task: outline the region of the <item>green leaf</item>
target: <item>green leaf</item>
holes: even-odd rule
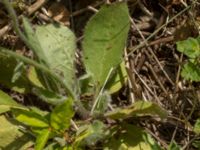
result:
[[[155,145],[157,145],[150,135],[148,134],[142,129],[136,126],[128,124],[121,124],[123,125],[113,127],[111,130],[110,137],[104,145],[104,150],[159,150],[158,146]],[[156,149],[152,149],[153,147],[155,148],[156,146]]]
[[[11,108],[16,108],[27,109],[25,107],[21,105],[16,102],[8,95],[4,92],[0,90],[0,114],[5,112],[10,111]]]
[[[60,131],[64,131],[69,128],[70,124],[70,121],[74,115],[74,111],[72,106],[73,102],[74,101],[70,98],[68,98],[65,102],[55,107],[50,116],[50,120],[51,128],[52,126],[55,130]]]
[[[118,68],[117,68],[115,73],[114,76],[111,77],[111,78],[106,85],[106,89],[108,89],[109,93],[112,94],[118,92],[124,85],[127,80],[127,73],[126,71],[124,61],[123,64],[122,62]]]
[[[43,116],[33,111],[29,110],[30,111],[26,110],[13,109],[13,112],[15,116],[16,120],[25,124],[32,127],[37,127],[44,128],[49,127],[48,120]]]
[[[65,82],[70,88],[75,93],[77,89],[76,85],[77,85],[76,81],[75,72],[74,62],[75,58],[76,42],[75,37],[72,31],[70,30],[65,26],[53,24],[49,24],[49,25],[42,26],[38,26],[36,29],[36,37],[40,43],[37,43],[41,46],[43,55],[45,63],[49,68],[60,76],[63,77],[63,82]]]
[[[190,58],[196,58],[200,56],[200,44],[197,39],[193,38],[189,38],[186,40],[177,42],[177,49],[180,53],[181,52]]]
[[[48,129],[43,129],[40,135],[37,136],[35,147],[35,150],[43,150],[43,149],[45,145],[48,140],[50,134],[50,130]]]
[[[194,127],[193,131],[197,134],[200,134],[200,119],[197,119],[195,124]]]
[[[93,16],[87,24],[85,31],[85,36],[83,42],[83,50],[84,62],[87,72],[91,73],[96,84],[100,87],[103,85],[108,75],[111,68],[119,64],[122,58],[123,52],[127,37],[130,25],[128,8],[126,3],[114,3],[114,4],[102,6],[98,13]]]
[[[181,72],[181,76],[185,78],[187,80],[189,80],[199,82],[200,80],[200,64],[195,64],[191,62],[186,63],[183,67]]]
[[[5,86],[11,89],[12,90],[16,91],[20,93],[25,93],[30,92],[30,89],[31,85],[29,81],[26,77],[26,70],[24,69],[20,77],[15,80],[15,82],[12,82],[12,80],[15,68],[17,65],[18,64],[16,60],[6,55],[2,55],[0,52],[0,66],[1,70],[0,77],[0,84]]]
[[[31,146],[33,145],[32,137],[30,135],[26,134],[20,130],[20,129],[16,122],[10,118],[6,118],[5,116],[1,115],[0,116],[0,149],[5,150],[26,150]]]
[[[159,116],[161,118],[166,118],[167,116],[167,111],[166,111],[156,104],[151,102],[138,101],[136,102],[130,106],[126,108],[118,109],[115,110],[111,112],[106,113],[105,116],[110,118],[113,119],[125,119],[130,117],[134,117],[151,116]]]

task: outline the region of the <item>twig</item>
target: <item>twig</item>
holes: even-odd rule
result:
[[[45,4],[48,0],[39,0],[34,3],[34,4],[27,8],[28,15],[30,15],[34,13],[35,12]]]
[[[148,44],[140,30],[138,29],[135,23],[131,17],[131,22],[135,27],[139,33],[145,43],[145,45],[147,48],[147,49],[151,54],[156,61],[158,65],[163,72],[166,77],[171,84],[174,85],[173,81],[172,81],[166,72],[163,68],[158,59],[150,47],[148,47]]]
[[[130,56],[131,54],[142,47],[144,47],[146,43],[147,42],[153,37],[161,30],[175,19],[179,16],[183,14],[181,13],[183,13],[192,7],[192,5],[191,5],[187,7],[174,16],[167,22],[161,26],[156,30],[148,37],[147,37],[145,41],[144,41],[140,44],[138,46],[129,48],[129,52],[130,51],[128,55],[126,57]]]

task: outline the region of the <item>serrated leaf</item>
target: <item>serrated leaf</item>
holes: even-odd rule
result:
[[[6,116],[0,115],[0,149],[5,150],[26,150],[33,144],[31,136],[28,135],[21,131],[19,127],[15,121],[11,119],[4,117]]]
[[[200,56],[200,44],[197,39],[193,38],[189,38],[186,40],[177,42],[177,49],[180,53],[181,52],[190,58],[196,58]]]
[[[199,82],[200,80],[200,64],[195,64],[191,62],[186,63],[183,67],[181,72],[181,76],[185,78],[187,80],[196,81],[194,82]]]
[[[4,92],[0,90],[0,114],[5,112],[10,111],[11,108],[16,108],[27,109],[25,107],[21,105],[16,102],[8,95]]]
[[[43,149],[45,145],[48,140],[50,134],[50,130],[48,129],[43,129],[41,133],[40,134],[39,136],[38,134],[35,145],[35,150],[43,150]]]
[[[115,72],[114,76],[111,77],[111,78],[106,85],[106,89],[108,89],[109,93],[112,94],[118,92],[124,85],[127,80],[127,73],[126,71],[124,61],[123,64],[122,62],[118,68],[116,68],[116,72]]]
[[[53,24],[49,24],[49,25],[42,26],[38,26],[35,33],[40,45],[42,49],[42,53],[44,54],[44,60],[48,67],[58,75],[62,77],[63,78],[63,82],[65,82],[74,93],[77,89],[76,84],[75,70],[74,63],[75,58],[76,42],[75,37],[72,31],[70,30],[65,26]]]
[[[110,138],[104,145],[104,150],[160,150],[156,143],[150,135],[146,133],[143,129],[133,125],[127,124],[123,124],[119,126],[115,126],[115,127],[111,129]],[[152,148],[156,148],[157,149],[152,149]]]
[[[55,130],[59,131],[63,131],[62,132],[69,128],[70,125],[70,121],[74,115],[74,111],[72,106],[73,102],[74,101],[70,98],[68,98],[65,102],[55,107],[51,114],[50,115],[50,120],[51,128],[52,126]]]
[[[158,116],[163,119],[167,117],[167,111],[166,111],[162,108],[156,104],[151,102],[138,101],[136,102],[130,106],[126,108],[118,109],[115,110],[111,112],[106,113],[105,116],[110,118],[113,119],[125,119],[130,117],[134,117],[151,116]]]
[[[123,50],[125,45],[130,25],[128,8],[126,3],[116,3],[109,5],[103,5],[99,12],[94,15],[87,24],[85,31],[85,36],[83,42],[83,50],[84,62],[87,72],[91,73],[96,84],[100,87],[103,85],[109,73],[110,69],[120,63],[123,54]]]
[[[16,91],[20,93],[26,93],[30,92],[30,89],[31,85],[27,78],[26,77],[26,72],[24,69],[21,75],[16,81],[12,83],[12,79],[15,67],[17,66],[17,61],[11,57],[10,57],[6,55],[2,55],[0,52],[0,66],[1,70],[0,77],[0,84],[1,84],[11,89],[12,90]],[[1,50],[1,46],[0,48]]]
[[[13,109],[13,112],[15,116],[16,120],[19,120],[17,121],[21,122],[26,125],[33,127],[37,127],[44,128],[49,127],[48,120],[43,116],[33,111],[29,110],[30,111],[26,110]]]

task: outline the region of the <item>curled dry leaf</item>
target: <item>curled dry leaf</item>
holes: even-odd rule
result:
[[[69,16],[70,16],[69,12],[63,4],[61,3],[54,2],[48,9],[48,15],[54,19],[56,21],[62,24],[63,25],[69,26]]]

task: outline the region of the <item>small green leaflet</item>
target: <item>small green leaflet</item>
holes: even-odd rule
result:
[[[120,62],[122,58],[123,52],[125,45],[130,25],[128,8],[126,3],[114,3],[110,5],[106,5],[102,6],[98,13],[93,16],[88,23],[85,29],[85,37],[83,41],[83,49],[84,63],[87,71],[93,75],[93,79],[95,83],[100,88],[104,83],[109,73],[110,69],[117,66]]]
[[[194,82],[199,82],[200,80],[200,64],[195,64],[191,62],[189,62],[185,64],[182,69],[181,73],[182,77],[183,77],[187,80],[196,81]]]
[[[196,38],[189,38],[186,40],[177,42],[177,50],[185,55],[189,57],[189,59],[187,63],[183,66],[181,74],[183,78],[184,77],[187,80],[195,81],[196,82],[200,81],[200,60],[199,62],[200,56],[200,36]]]

